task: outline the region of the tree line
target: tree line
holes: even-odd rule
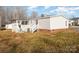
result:
[[[28,8],[27,7],[17,6],[8,6],[10,7],[4,6],[0,6],[0,17],[1,19],[0,24],[1,22],[3,26],[5,23],[10,23],[11,20],[19,19],[18,20],[20,19],[21,20],[32,18],[34,18],[38,17],[38,13],[36,11],[32,11],[31,15],[28,14]]]

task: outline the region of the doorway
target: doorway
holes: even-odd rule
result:
[[[30,32],[30,28],[27,28],[27,32]]]

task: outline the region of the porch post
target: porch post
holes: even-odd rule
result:
[[[31,24],[30,29],[31,27],[31,31],[33,34],[32,29],[32,18],[31,20]]]

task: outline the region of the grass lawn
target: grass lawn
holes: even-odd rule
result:
[[[15,33],[8,30],[0,31],[0,52],[9,52],[7,53],[12,52],[14,53],[15,52],[19,53],[17,52],[25,52],[26,54],[26,52],[30,53],[31,52],[40,53],[44,52],[42,53],[47,52],[48,53],[57,52],[55,53],[61,52],[59,53],[64,52],[73,52],[71,53],[75,52],[79,52],[79,33],[77,32],[73,29],[69,29],[65,30],[58,30],[50,32],[51,31],[40,31],[33,33]]]

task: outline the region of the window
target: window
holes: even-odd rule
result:
[[[28,23],[28,21],[25,21],[26,26]]]
[[[24,25],[24,21],[22,21],[22,25]]]
[[[22,21],[23,26],[24,25],[27,25],[28,23],[28,21]]]

